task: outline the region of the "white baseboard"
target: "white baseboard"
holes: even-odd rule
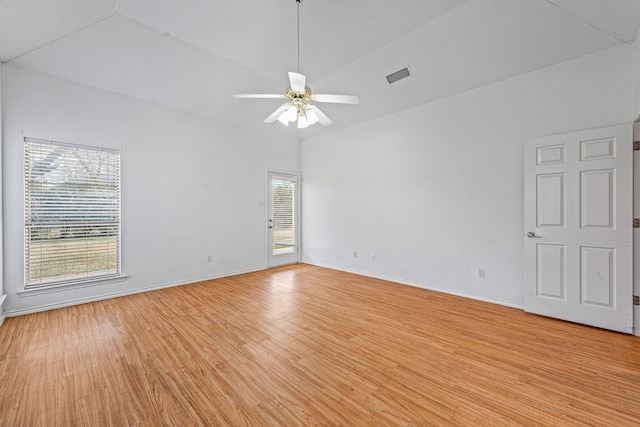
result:
[[[421,284],[400,279],[393,277],[373,274],[357,270],[349,269],[337,266],[314,262],[303,258],[302,262],[308,264],[330,269],[336,270],[359,275],[392,282],[400,284],[424,289],[428,290],[462,297],[503,306],[524,310],[524,305],[510,302],[482,297],[462,292],[428,286]]]
[[[89,297],[70,300],[58,303],[46,304],[25,309],[5,311],[5,317],[13,317],[61,308],[109,299],[157,290],[178,286],[192,284],[209,280],[213,280],[221,278],[228,277],[265,270],[267,268],[262,266],[257,268],[239,271],[225,273],[220,275],[200,278],[196,278],[185,281],[173,282],[129,290],[98,295]]]
[[[196,278],[185,281],[173,282],[125,291],[103,294],[56,303],[37,306],[26,309],[5,311],[0,318],[0,326],[6,317],[13,317],[82,304],[146,292],[212,280],[265,270],[268,267],[262,266],[257,268],[225,273],[220,275],[200,278]],[[432,287],[388,276],[377,275],[362,271],[350,269],[332,265],[314,262],[304,258],[301,262],[312,265],[378,279],[438,292],[519,309],[524,309],[523,305],[513,303],[505,301],[486,298],[461,292],[453,291],[445,289]]]

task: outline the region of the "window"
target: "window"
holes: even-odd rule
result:
[[[25,138],[24,172],[25,176],[25,288],[49,286],[94,280],[120,275],[120,153],[116,150],[83,146]]]
[[[272,192],[272,207],[273,211],[272,218],[272,240],[273,242],[272,255],[290,254],[296,252],[295,235],[295,203],[294,199],[295,195],[295,182],[289,178],[276,176],[272,176],[271,180]]]

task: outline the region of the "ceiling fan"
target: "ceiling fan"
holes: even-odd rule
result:
[[[270,123],[278,121],[286,126],[297,121],[297,128],[305,128],[318,122],[325,127],[332,124],[332,120],[321,111],[314,103],[359,104],[360,100],[357,95],[313,94],[306,84],[306,77],[299,72],[300,54],[300,0],[296,0],[297,6],[297,55],[298,63],[297,72],[288,72],[290,86],[285,90],[284,94],[234,94],[233,98],[268,99],[286,99],[287,101],[278,108],[268,117],[263,122]]]

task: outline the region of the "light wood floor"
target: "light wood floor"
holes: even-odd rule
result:
[[[119,426],[204,425],[227,426],[369,425],[416,426],[438,425],[535,426],[572,425],[639,426],[640,409],[640,339],[629,336],[526,314],[522,311],[306,265],[297,265],[9,319],[0,328],[0,426]]]

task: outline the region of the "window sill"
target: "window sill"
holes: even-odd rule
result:
[[[25,297],[63,291],[112,283],[125,281],[129,275],[118,275],[120,276],[115,276],[84,280],[82,281],[77,281],[52,285],[46,285],[37,287],[33,287],[21,290],[17,292],[18,296]]]

